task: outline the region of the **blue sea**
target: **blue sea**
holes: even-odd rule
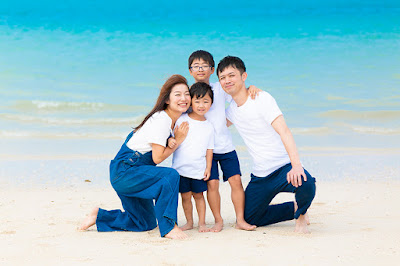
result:
[[[247,85],[253,84],[273,95],[281,108],[299,147],[400,148],[400,3],[396,1],[292,1],[206,1],[189,3],[185,1],[88,1],[17,1],[3,0],[0,5],[0,153],[5,159],[8,155],[111,154],[116,152],[122,140],[152,107],[162,84],[171,74],[182,74],[193,84],[193,79],[188,73],[187,59],[194,50],[202,49],[211,52],[217,62],[227,55],[239,56],[246,64],[248,75]],[[244,145],[233,127],[234,141],[240,148]],[[218,81],[215,74],[210,81]]]

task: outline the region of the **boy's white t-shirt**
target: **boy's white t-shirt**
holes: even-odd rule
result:
[[[231,102],[232,100],[231,96],[226,93],[222,88],[219,82],[214,83],[210,83],[214,94],[213,103],[209,111],[205,115],[206,119],[213,125],[215,134],[214,139],[215,137],[214,153],[221,154],[228,153],[234,150],[235,148],[233,144],[231,133],[226,125],[226,117],[225,112],[226,106],[226,102]]]
[[[151,143],[162,145],[160,146],[166,147],[167,141],[169,137],[172,132],[171,128],[172,120],[165,111],[159,111],[151,116],[146,122],[138,131],[133,134],[132,138],[128,141],[127,145],[130,149],[144,153],[148,152],[152,150]]]
[[[226,113],[228,120],[234,124],[244,141],[253,160],[253,167],[252,172],[255,176],[262,177],[266,176],[283,166],[290,163],[290,159],[278,133],[274,129],[271,124],[276,118],[282,114],[275,100],[268,92],[261,91],[254,101],[249,96],[246,102],[242,106],[238,107],[236,103],[232,101]]]
[[[211,123],[206,120],[204,121],[200,121],[190,118],[188,114],[182,114],[180,118],[176,121],[175,127],[179,126],[183,122],[187,121],[189,124],[189,130],[185,139],[173,154],[172,164],[172,168],[176,169],[180,175],[186,177],[194,179],[203,179],[206,166],[206,155],[207,149],[214,149],[214,129]]]

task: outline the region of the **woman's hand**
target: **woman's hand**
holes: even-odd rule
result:
[[[180,126],[175,128],[174,130],[175,140],[176,140],[176,144],[180,145],[183,142],[187,135],[188,134],[189,126],[188,122],[183,122]]]
[[[168,147],[172,149],[175,148],[175,147],[177,144],[176,140],[172,137],[168,139]]]

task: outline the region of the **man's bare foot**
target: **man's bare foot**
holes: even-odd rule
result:
[[[306,214],[305,212],[305,216],[304,214],[307,225],[310,225],[310,220],[307,212]]]
[[[95,207],[87,216],[80,226],[76,229],[80,231],[84,231],[86,230],[90,227],[96,223],[97,215],[98,215],[99,207]]]
[[[236,224],[235,228],[238,229],[243,230],[250,231],[254,230],[257,226],[248,224],[246,221],[242,220],[243,221],[237,221]]]
[[[165,238],[174,239],[178,239],[180,240],[188,238],[187,234],[182,231],[176,224],[173,229],[168,233],[164,236]]]
[[[212,232],[218,232],[222,231],[223,227],[223,221],[219,222],[216,222],[214,226],[209,230]]]
[[[299,233],[308,234],[311,232],[308,229],[307,222],[305,216],[306,215],[300,215],[298,219],[296,221],[295,232]]]
[[[189,230],[193,229],[193,223],[186,223],[184,226],[180,227],[179,228],[183,231]]]
[[[205,225],[207,224],[202,224],[204,225],[199,225],[198,228],[198,232],[202,233],[203,232],[209,232],[212,230]]]

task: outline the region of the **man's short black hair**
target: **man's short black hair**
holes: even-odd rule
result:
[[[197,99],[198,98],[202,98],[207,94],[209,95],[213,103],[213,92],[211,87],[209,84],[202,82],[196,82],[191,86],[189,90],[191,98],[193,98],[195,95]]]
[[[188,64],[189,70],[192,64],[195,59],[201,59],[208,63],[211,67],[215,67],[215,63],[213,57],[209,52],[202,50],[198,50],[194,52],[190,55],[190,56],[188,60]]]
[[[220,73],[228,67],[231,66],[234,68],[238,69],[242,75],[245,71],[246,73],[246,68],[244,63],[239,57],[231,56],[225,56],[219,63],[217,69],[217,75],[219,76]]]

